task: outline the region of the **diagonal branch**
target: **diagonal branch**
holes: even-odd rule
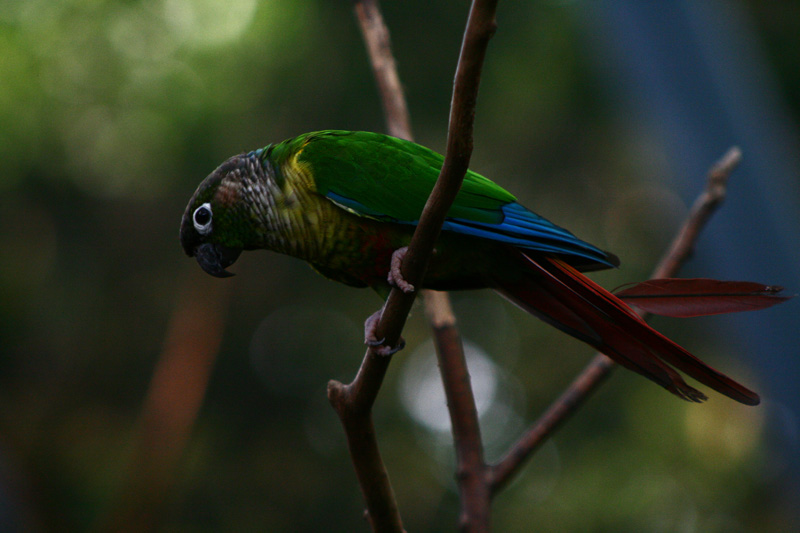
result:
[[[441,173],[424,209],[402,266],[403,277],[413,285],[420,286],[435,242],[450,206],[454,200],[468,167],[472,149],[472,129],[481,69],[486,48],[495,28],[494,15],[497,2],[475,0],[471,9],[458,66],[452,104],[446,157]],[[385,468],[380,458],[371,417],[371,410],[391,359],[377,355],[369,349],[352,384],[344,385],[333,380],[329,384],[329,398],[340,417],[345,428],[352,457],[365,498],[372,527],[376,530],[400,531],[402,526]],[[399,136],[410,137],[407,114],[391,54],[387,31],[374,0],[356,1],[356,10],[382,94],[391,132]],[[385,305],[376,330],[376,338],[383,338],[386,345],[396,345],[415,297],[393,288]],[[469,397],[465,408],[475,410],[468,385]],[[459,344],[453,352],[460,355],[463,364],[463,354]],[[479,465],[481,472],[485,469],[481,452]],[[476,431],[474,435],[480,448],[480,434]],[[488,521],[488,497],[485,497],[486,516]],[[388,71],[388,82],[381,81]],[[441,298],[434,297],[432,301],[442,302]]]
[[[457,478],[461,501],[460,524],[462,531],[489,531],[490,495],[477,412],[469,374],[460,339],[448,302],[442,294],[429,292],[426,296],[427,309],[435,334],[438,359],[451,420],[457,463]],[[437,186],[442,184],[442,200],[437,199],[435,188],[419,222],[422,226],[429,212],[437,231],[431,235],[431,246],[458,191],[468,168],[472,150],[472,136],[477,98],[483,63],[487,46],[496,29],[495,17],[497,1],[476,1],[472,3],[458,63],[451,106],[446,155]],[[444,203],[446,207],[438,207],[437,201]],[[408,260],[403,267],[410,266]]]
[[[472,151],[472,136],[475,108],[482,64],[488,42],[495,30],[494,12],[497,0],[475,0],[471,8],[458,65],[451,108],[446,154],[439,177],[426,203],[402,264],[403,278],[414,286],[421,286],[429,259],[447,213],[457,194],[467,170]],[[385,343],[390,346],[396,345],[416,295],[393,288],[388,298],[376,330],[376,337],[385,339]]]
[[[366,505],[366,515],[373,531],[404,532],[403,525],[392,486],[378,446],[371,410],[391,361],[391,357],[378,356],[373,351],[368,349],[355,379],[348,386],[332,379],[328,385],[328,396],[344,427],[350,453]],[[354,8],[381,94],[390,134],[410,139],[410,121],[391,49],[389,33],[376,0],[355,0]]]
[[[575,412],[604,380],[616,365],[606,356],[598,353],[567,389],[548,409],[540,418],[510,449],[506,456],[489,470],[492,495],[498,493],[519,471],[524,463],[570,415]],[[699,234],[710,218],[725,198],[728,179],[741,160],[741,152],[737,147],[733,147],[710,169],[705,189],[696,200],[686,220],[673,241],[670,247],[653,272],[650,278],[664,278],[673,277],[693,253]],[[645,312],[639,312],[644,319],[648,316]]]

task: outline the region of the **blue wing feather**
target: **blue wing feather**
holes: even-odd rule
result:
[[[577,238],[570,232],[554,224],[548,220],[532,212],[516,202],[512,202],[500,207],[504,217],[500,223],[492,224],[460,219],[447,219],[442,228],[448,230],[507,243],[527,250],[580,257],[587,260],[600,263],[610,267],[616,265],[616,258],[588,243]]]
[[[576,237],[569,231],[532,212],[515,201],[501,206],[502,220],[498,223],[489,223],[459,218],[447,218],[442,227],[443,231],[450,231],[505,243],[525,249],[544,253],[574,256],[611,267],[616,266],[615,257]],[[379,212],[375,212],[357,201],[329,191],[327,197],[339,205],[360,215],[388,222],[416,225],[419,220],[398,220]]]

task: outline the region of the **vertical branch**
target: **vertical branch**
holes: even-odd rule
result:
[[[486,479],[487,468],[485,462],[476,406],[466,362],[454,319],[448,321],[446,317],[452,315],[447,306],[438,318],[432,317],[437,343],[437,353],[451,420],[457,461],[457,478],[461,502],[460,528],[471,532],[488,531],[490,526],[490,489]],[[440,229],[447,211],[454,200],[468,168],[473,146],[473,132],[475,111],[483,64],[488,43],[496,29],[496,0],[475,0],[472,4],[457,66],[451,106],[446,155],[437,186],[450,176],[453,183],[441,200],[447,207],[436,221],[436,227]],[[441,308],[446,304],[434,293],[425,296],[432,309]],[[420,220],[420,225],[426,221],[425,215],[436,199],[434,190]]]
[[[374,75],[380,92],[388,129],[390,135],[408,140],[413,140],[411,130],[409,113],[391,47],[389,32],[383,20],[377,0],[356,0],[354,7],[369,56]]]
[[[462,512],[462,520],[469,521],[471,516],[480,515],[479,519],[473,521],[488,523],[488,506],[489,496],[483,477],[485,466],[478,417],[460,336],[447,292],[423,291],[426,313],[430,322],[454,433],[454,441],[459,459],[457,479],[462,490],[463,508],[473,510],[469,512]],[[407,107],[388,41],[388,31],[383,23],[377,4],[371,0],[356,3],[356,10],[367,44],[373,68],[380,89],[390,134],[413,141]]]
[[[477,410],[467,365],[459,333],[455,325],[455,319],[445,294],[433,291],[426,291],[425,296],[427,313],[433,329],[440,371],[443,383],[452,429],[457,462],[457,483],[459,488],[461,507],[459,522],[463,531],[488,531],[490,520],[490,488],[486,478],[487,467],[485,460]]]
[[[412,285],[421,286],[429,258],[447,212],[457,193],[467,169],[472,148],[472,129],[481,69],[486,47],[495,27],[494,15],[497,1],[474,1],[471,9],[457,70],[451,111],[447,153],[441,173],[424,209],[402,265],[403,277]],[[333,380],[329,384],[329,397],[345,428],[352,457],[367,504],[373,529],[382,529],[376,521],[382,505],[391,503],[388,515],[380,518],[389,531],[402,527],[384,465],[380,459],[371,419],[371,409],[391,358],[377,356],[369,349],[354,382],[346,386]],[[361,23],[376,75],[394,70],[386,29],[374,0],[362,0],[356,3],[356,12]],[[460,454],[459,465],[460,479],[476,480],[483,476],[471,476],[464,473],[485,471],[475,409],[463,354],[456,336],[441,344],[457,355],[443,360],[452,360],[461,365],[462,379],[468,393],[465,411],[473,410],[474,428],[464,434],[471,443],[477,443],[477,454],[467,454],[466,464],[477,468],[463,467],[464,454]],[[386,345],[396,345],[415,296],[393,288],[384,307],[376,329],[376,338],[383,338]],[[388,83],[379,81],[391,131],[400,136],[410,138],[409,122],[398,79],[395,72],[390,74]],[[473,531],[488,529],[488,497],[481,497],[480,507],[485,510],[477,513],[462,506],[462,523],[476,524]],[[434,296],[430,301],[440,302],[434,308],[440,313],[450,306],[441,306],[442,298]],[[481,483],[460,483],[460,487],[476,487],[482,484]],[[373,497],[380,492],[384,495],[375,501]],[[462,497],[462,501],[476,501]],[[444,339],[440,332],[437,338]]]
[[[530,457],[563,422],[583,404],[590,394],[596,390],[616,364],[606,356],[598,353],[567,389],[548,409],[540,418],[511,448],[505,457],[490,469],[491,492],[494,494],[501,490],[521,468],[525,460]],[[705,189],[696,200],[685,221],[668,250],[654,270],[650,278],[661,278],[674,277],[693,252],[700,232],[725,198],[728,178],[741,160],[741,153],[738,148],[732,147],[709,171]],[[637,311],[645,319],[647,314],[643,312]]]

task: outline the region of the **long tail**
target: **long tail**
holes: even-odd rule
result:
[[[565,332],[591,345],[623,366],[652,380],[683,399],[700,403],[707,398],[703,393],[688,385],[670,365],[717,391],[743,404],[756,405],[760,402],[758,395],[707,365],[648,325],[622,301],[561,260],[552,258],[536,259],[520,252],[520,259],[523,263],[523,274],[515,279],[494,279],[494,288],[501,294],[525,310]]]

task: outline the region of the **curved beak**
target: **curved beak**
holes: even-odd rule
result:
[[[219,244],[203,243],[194,250],[194,254],[200,267],[207,273],[213,276],[221,278],[233,276],[234,274],[229,272],[225,269],[236,261],[242,250],[240,249],[229,248]]]

